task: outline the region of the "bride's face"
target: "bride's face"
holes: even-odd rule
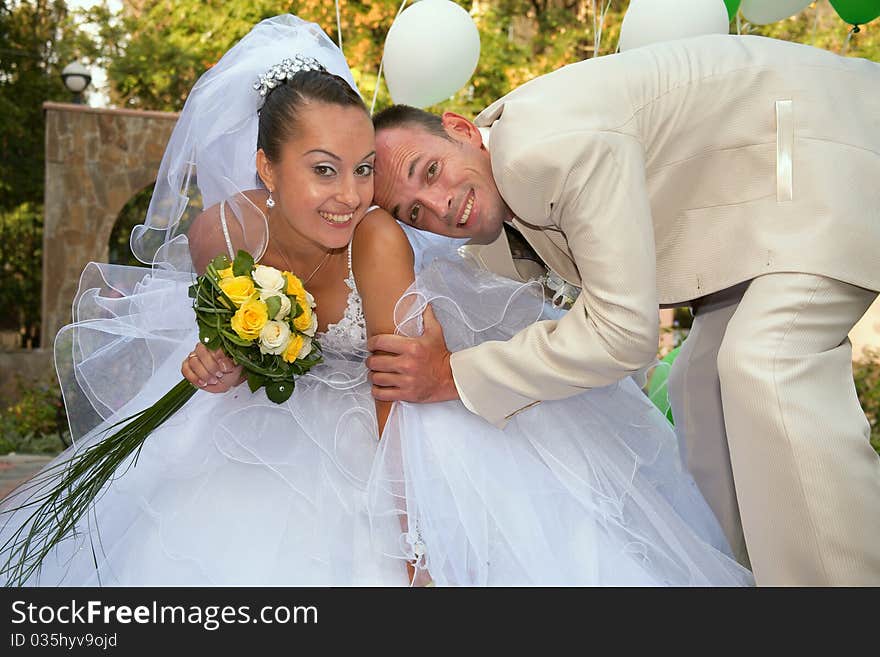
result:
[[[258,151],[258,168],[264,181],[272,191],[277,206],[270,212],[270,232],[289,230],[301,238],[315,243],[324,249],[345,247],[351,240],[354,230],[369,208],[373,194],[373,170],[375,155],[374,133],[370,119],[362,109],[310,101],[299,110],[293,137],[283,144],[278,162],[268,162],[262,151]]]

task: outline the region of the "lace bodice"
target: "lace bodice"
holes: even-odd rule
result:
[[[361,298],[357,290],[352,268],[351,249],[351,244],[348,246],[348,275],[345,282],[350,291],[348,296],[346,308],[341,319],[337,323],[329,324],[325,332],[317,336],[322,347],[325,351],[330,350],[343,353],[365,354],[367,337],[366,327]]]

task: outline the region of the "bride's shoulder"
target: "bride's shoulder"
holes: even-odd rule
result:
[[[356,228],[353,237],[353,250],[356,251],[378,247],[385,249],[392,247],[401,247],[405,245],[409,249],[409,243],[404,231],[398,222],[384,209],[376,207],[368,211]]]
[[[265,219],[260,207],[265,201],[267,194],[261,190],[250,190],[240,194],[236,199],[215,204],[205,209],[195,217],[187,233],[193,264],[197,272],[203,272],[208,263],[219,254],[225,254],[229,252],[227,237],[234,250],[239,246],[246,243],[244,237],[246,230],[265,230]]]
[[[359,272],[364,274],[376,267],[380,272],[399,263],[412,270],[413,252],[405,233],[397,221],[385,210],[378,208],[369,211],[356,228],[352,241],[352,262],[356,277]]]

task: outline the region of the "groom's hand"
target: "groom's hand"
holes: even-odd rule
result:
[[[374,354],[367,359],[366,364],[371,371],[370,378],[374,398],[381,401],[435,402],[451,400],[459,398],[453,379],[450,364],[450,353],[447,349],[441,325],[436,319],[429,305],[423,315],[424,331],[421,336],[412,338],[404,336],[386,334],[373,336],[368,340],[367,347]]]

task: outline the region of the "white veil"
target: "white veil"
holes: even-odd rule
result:
[[[356,86],[342,53],[318,25],[286,13],[260,22],[197,81],[189,95],[165,151],[145,222],[134,229],[131,236],[131,250],[143,263],[189,272],[192,268],[186,234],[191,220],[204,209],[226,199],[227,221],[237,220],[242,228],[244,243],[240,245],[258,259],[265,251],[268,233],[265,214],[244,196],[243,192],[263,188],[256,172],[255,156],[257,148],[258,113],[264,99],[252,86],[270,67],[298,54],[315,58],[330,72],[344,78],[356,91]],[[247,222],[251,230],[244,232],[244,215],[257,216],[259,220]]]
[[[245,192],[263,187],[256,174],[258,111],[264,100],[253,84],[271,67],[297,55],[310,56],[357,88],[341,52],[317,25],[287,14],[261,21],[200,78],[191,91],[166,148],[146,219],[131,235],[131,248],[139,260],[154,267],[147,273],[143,268],[92,262],[84,269],[73,305],[73,322],[60,330],[55,341],[55,362],[74,441],[79,439],[101,423],[122,418],[141,408],[155,400],[179,379],[180,362],[198,338],[191,303],[185,291],[194,278],[187,233],[190,223],[202,210],[225,200],[225,218],[242,226],[236,244],[259,259],[265,251],[269,233],[265,213],[248,199]],[[151,398],[145,391],[153,380],[158,382]],[[168,376],[153,378],[165,368]]]

